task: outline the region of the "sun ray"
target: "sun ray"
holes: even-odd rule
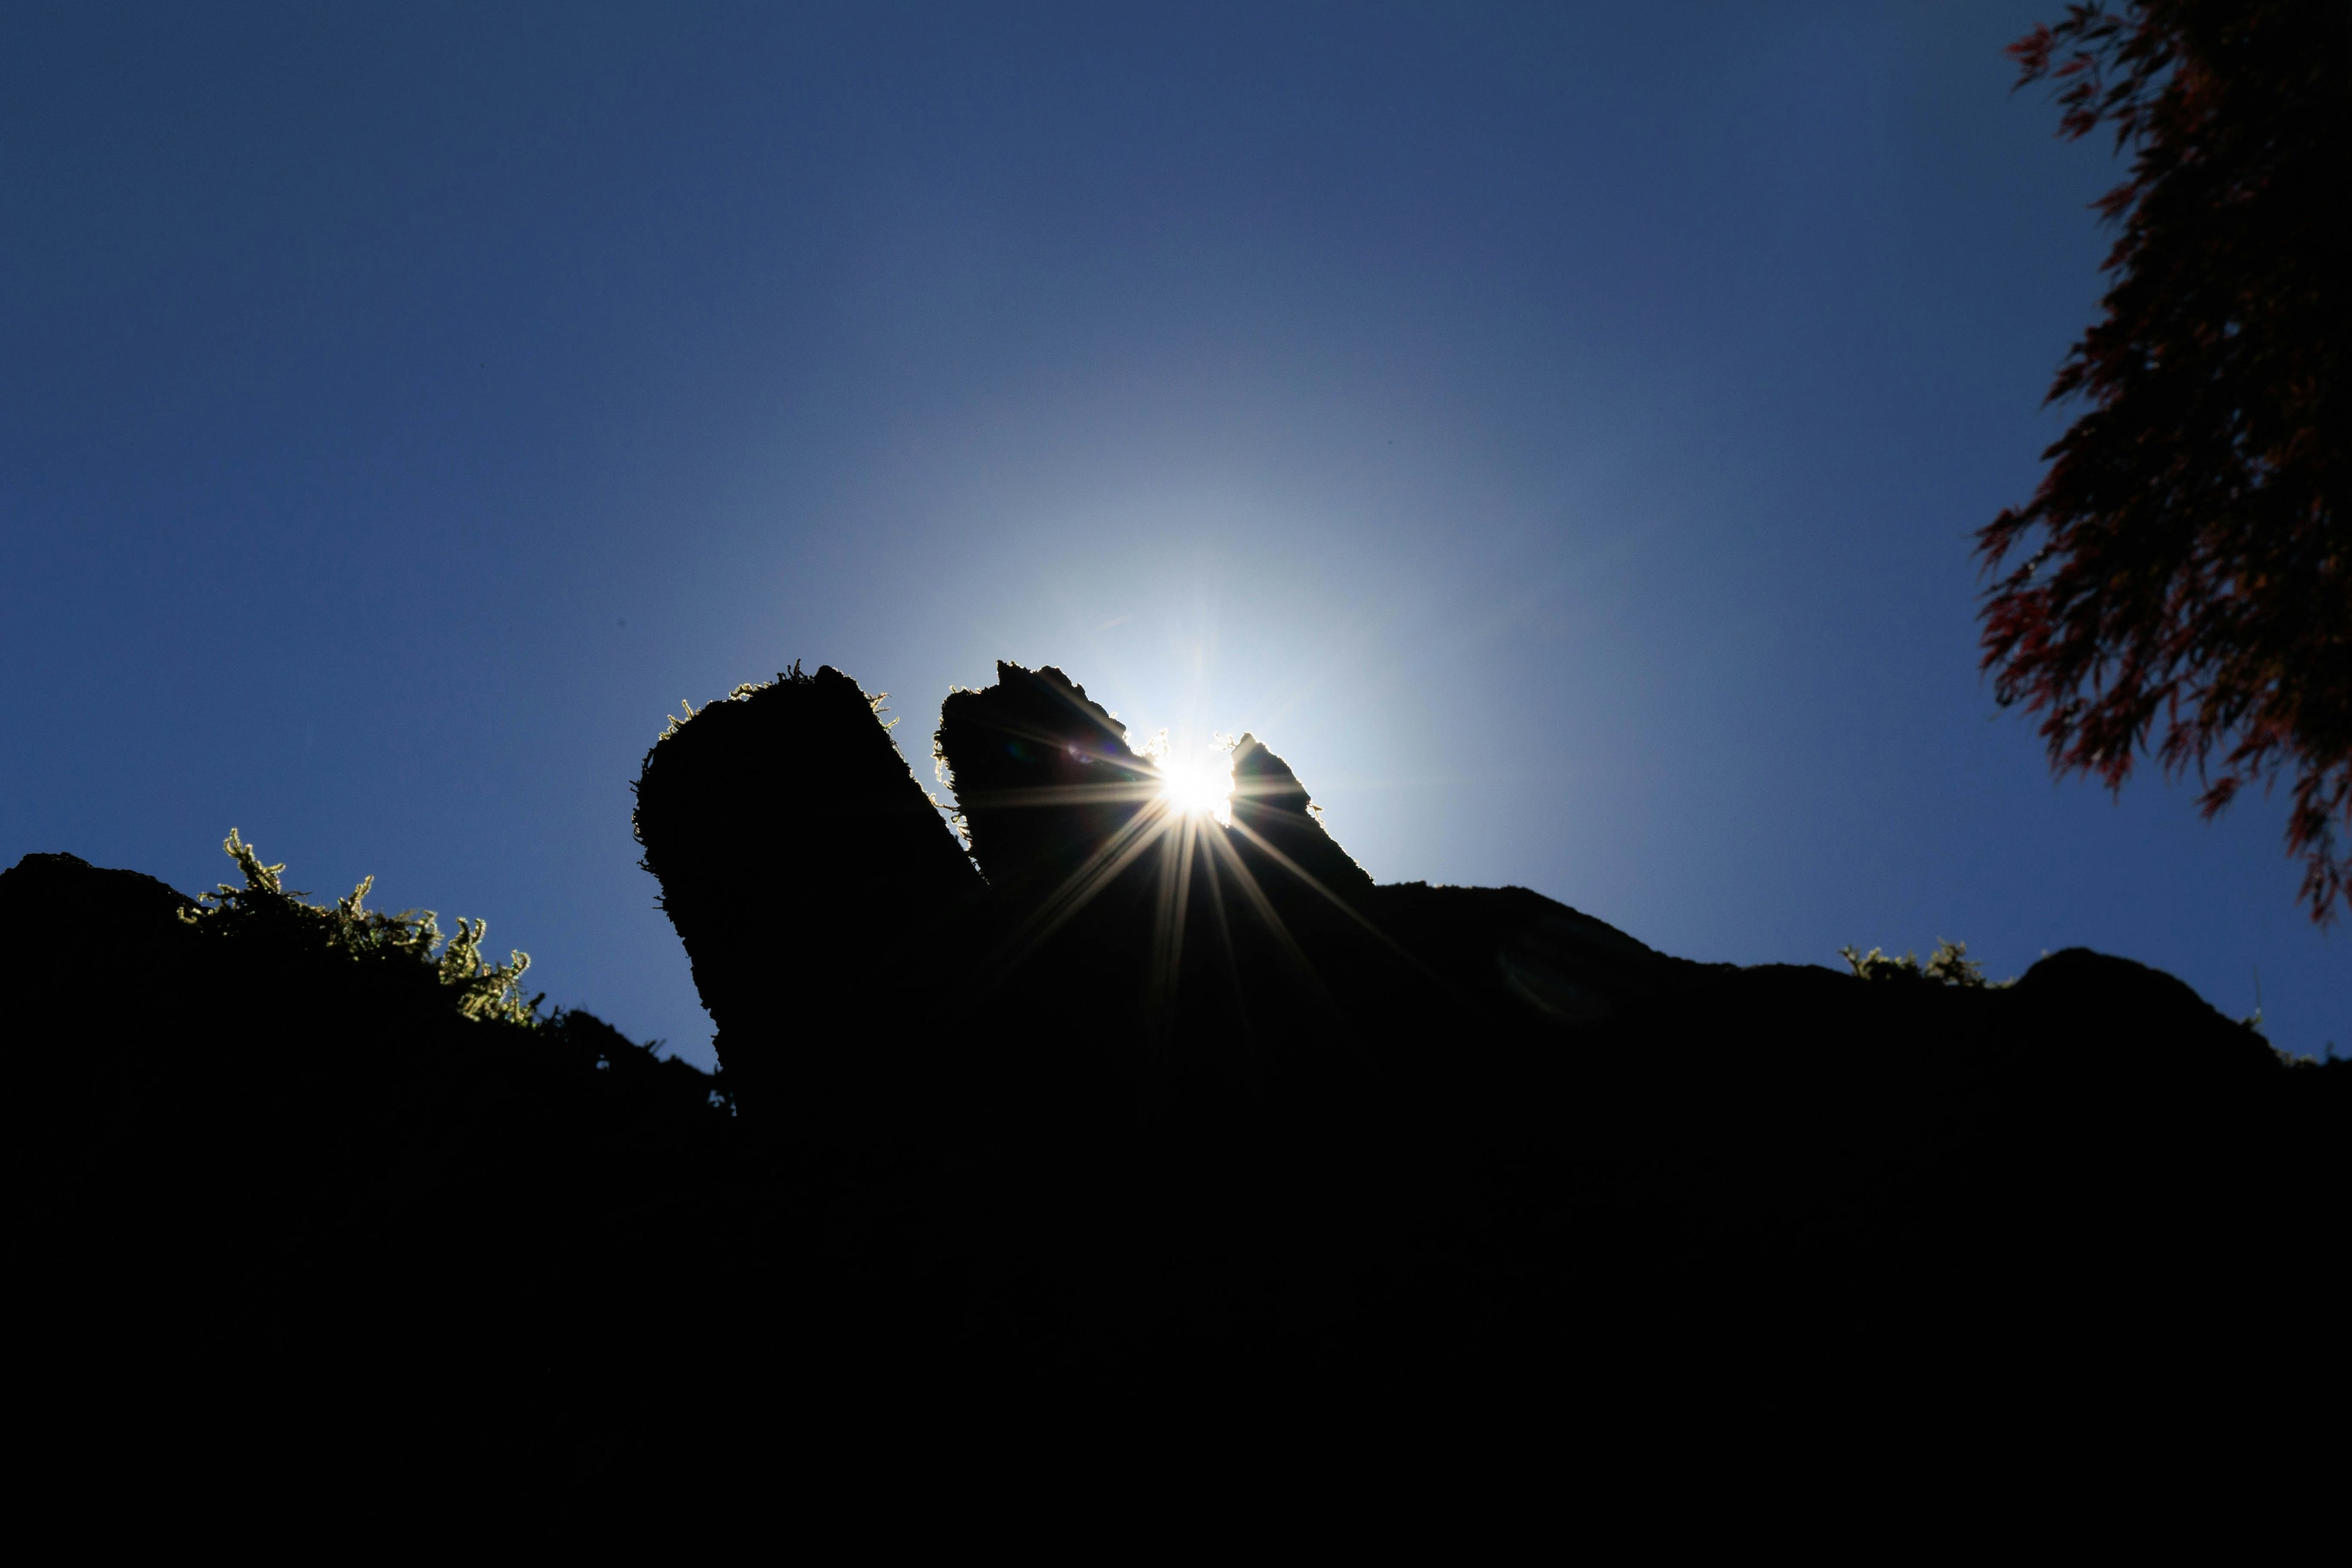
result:
[[[1245,837],[1251,844],[1308,888],[1317,892],[1421,973],[1452,991],[1451,985],[1394,941],[1355,907],[1246,824],[1236,819],[1233,830]]]
[[[1220,735],[1215,745],[1178,752],[1163,729],[1145,747],[1108,746],[1097,753],[1066,734],[1007,731],[1010,738],[1105,767],[1102,782],[1049,784],[971,794],[967,804],[985,810],[1132,806],[1070,872],[1021,919],[971,974],[967,994],[985,994],[1024,966],[1098,897],[1151,854],[1156,885],[1147,890],[1149,931],[1138,931],[1145,1025],[1155,1041],[1163,1040],[1184,987],[1194,877],[1205,875],[1218,963],[1231,988],[1237,1021],[1246,1027],[1247,995],[1234,922],[1247,911],[1283,962],[1323,1005],[1338,1010],[1336,999],[1299,936],[1290,927],[1244,851],[1255,850],[1272,867],[1306,886],[1412,969],[1444,986],[1444,981],[1386,934],[1360,910],[1233,811],[1234,805],[1297,792],[1296,780],[1234,776],[1234,741]]]
[[[976,991],[984,993],[1010,974],[1168,831],[1173,818],[1166,812],[1147,805],[1102,844],[1013,931],[982,963],[975,979]]]
[[[1202,855],[1202,861],[1224,972],[1239,1022],[1245,1028],[1248,1021],[1246,1002],[1240,980],[1238,959],[1235,953],[1216,850],[1218,842],[1211,839],[1208,852]]]
[[[1048,752],[1058,751],[1093,762],[1108,763],[1141,779],[1150,779],[1154,773],[1148,758],[1129,748],[1082,752],[1072,744],[1069,733],[1036,726],[992,721],[991,726],[996,732],[1034,744]],[[1063,692],[1054,693],[1092,724],[1094,721]]]
[[[1184,940],[1189,912],[1189,893],[1195,852],[1201,829],[1198,818],[1189,813],[1175,816],[1175,831],[1160,834],[1160,881],[1155,904],[1151,964],[1147,979],[1148,1002],[1154,1018],[1163,1018],[1180,988]]]
[[[958,805],[988,808],[1021,808],[1154,801],[1162,792],[1155,782],[1099,784],[1065,784],[1027,786],[998,791],[979,791],[958,795]]]
[[[1317,970],[1229,839],[1221,836],[1211,840],[1213,850],[1223,855],[1247,902],[1299,973],[1306,979],[1318,998],[1327,1003],[1334,1002]]]

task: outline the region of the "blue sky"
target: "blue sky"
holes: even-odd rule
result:
[[[2030,492],[2065,413],[2040,407],[2053,369],[2094,310],[2106,240],[2085,205],[2117,177],[2103,142],[2068,145],[1999,52],[2050,4],[1877,4],[1444,5],[50,7],[17,19],[0,79],[0,857],[59,848],[199,889],[229,871],[217,845],[232,824],[321,896],[375,873],[378,903],[488,917],[493,944],[534,953],[533,986],[707,1062],[709,1026],[628,834],[629,783],[667,713],[803,658],[884,689],[922,775],[940,697],[1006,658],[1059,664],[1140,731],[1256,732],[1292,763],[1376,878],[1530,886],[1696,959],[1834,963],[1837,946],[1965,941],[1997,975],[2078,942],[2168,967],[2234,1015],[2264,1002],[2273,1040],[2304,1052],[2352,1035],[2342,943],[2301,916],[2276,800],[2200,823],[2189,784],[2053,782],[2030,722],[1996,710],[1977,668],[1972,530]]]

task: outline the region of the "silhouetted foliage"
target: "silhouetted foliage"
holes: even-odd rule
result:
[[[2352,428],[2342,393],[2352,246],[2342,213],[2352,181],[2352,10],[2336,0],[2134,0],[2117,11],[2084,4],[2011,47],[2025,82],[2053,80],[2070,139],[2108,124],[2133,156],[2130,175],[2098,205],[2122,229],[2104,268],[2113,276],[2102,313],[2064,361],[2049,395],[2091,405],[2045,455],[2051,465],[2030,505],[2004,511],[1978,536],[1986,569],[2000,573],[1985,610],[1983,647],[2000,700],[2039,713],[2054,767],[2092,773],[2118,788],[2158,725],[2155,752],[2167,772],[2195,768],[2209,817],[2249,782],[2294,774],[2288,847],[2306,863],[2302,892],[2315,920],[2331,920],[2352,868],[2336,836],[2352,815],[2352,551],[2340,513]]]
[[[69,855],[30,855],[0,874],[0,1026],[9,1268],[29,1286],[16,1320],[26,1346],[11,1396],[17,1421],[74,1477],[217,1478],[217,1468],[247,1464],[334,1483],[470,1473],[479,1467],[580,1472],[614,1439],[598,1417],[668,1356],[701,1376],[701,1360],[657,1337],[668,1280],[707,1278],[704,1206],[733,1144],[719,1082],[574,1009],[535,1016],[513,990],[521,965],[481,963],[478,921],[436,952],[430,917],[368,912],[357,893],[330,909],[305,904],[234,834],[240,880],[200,902],[136,873],[96,868]]]
[[[374,879],[371,875],[331,907],[308,904],[305,894],[284,889],[281,865],[266,865],[233,827],[223,847],[242,874],[243,885],[223,883],[197,899],[182,918],[210,938],[275,941],[287,952],[333,952],[382,969],[415,985],[431,983],[459,1016],[516,1024],[535,1024],[537,999],[524,1000],[520,981],[530,963],[528,954],[513,951],[505,965],[493,965],[479,953],[488,921],[459,919],[457,932],[444,943],[435,911],[412,910],[391,914],[362,908]]]
[[[1966,957],[1967,944],[1940,940],[1924,966],[1914,952],[1907,952],[1898,959],[1874,947],[1865,954],[1850,945],[1838,950],[1856,976],[1865,980],[1920,981],[1978,989],[1988,984],[1980,965]]]

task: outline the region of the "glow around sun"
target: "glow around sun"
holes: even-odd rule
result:
[[[1230,826],[1230,807],[1234,786],[1230,743],[1194,748],[1171,748],[1163,731],[1145,752],[1159,773],[1159,795],[1171,809],[1181,815],[1213,817],[1223,826]]]

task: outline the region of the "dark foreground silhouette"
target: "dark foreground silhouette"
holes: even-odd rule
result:
[[[1001,665],[995,687],[949,698],[937,738],[971,841],[967,857],[849,677],[793,672],[704,709],[655,746],[638,785],[638,836],[719,1030],[719,1081],[639,1048],[583,1013],[537,1018],[486,963],[437,969],[346,907],[340,922],[263,890],[210,917],[152,878],[37,855],[0,875],[0,933],[8,968],[12,1276],[33,1324],[18,1340],[50,1448],[109,1466],[262,1463],[307,1474],[599,1486],[670,1459],[755,1490],[1116,1462],[1139,1474],[1147,1452],[1383,1457],[1404,1465],[1501,1452],[1538,1467],[1652,1434],[1841,1407],[1885,1432],[2002,1419],[2014,1443],[2338,1383],[2344,1291],[2340,1188],[2352,1150],[2352,1067],[2293,1064],[2164,973],[2077,949],[2049,956],[2009,987],[1680,961],[1528,890],[1376,885],[1325,833],[1291,770],[1252,737],[1237,747],[1232,826],[1171,809],[1116,721],[1057,671]]]

